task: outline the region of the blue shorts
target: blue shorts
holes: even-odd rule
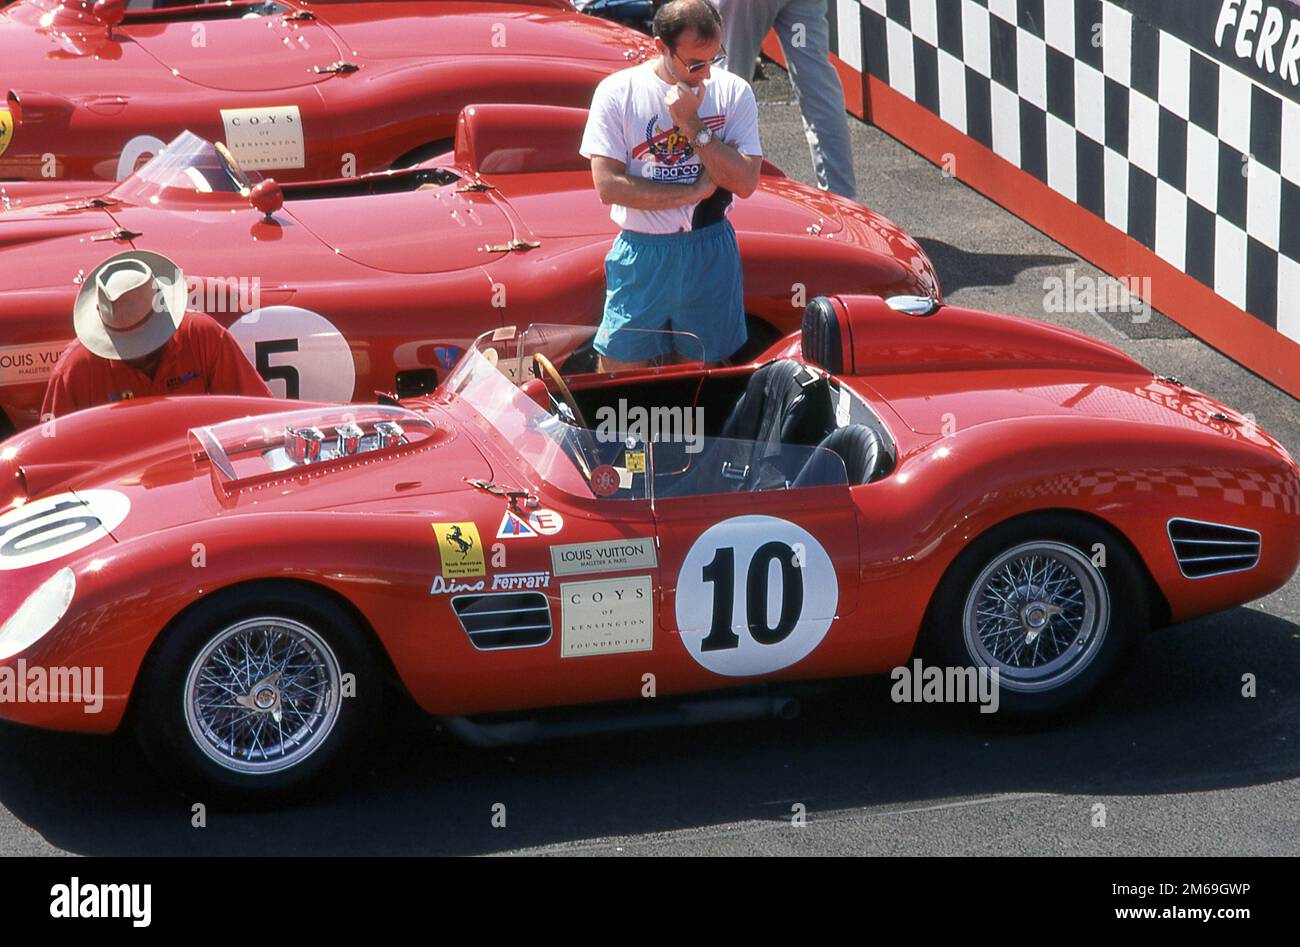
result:
[[[702,343],[704,361],[717,362],[732,356],[746,341],[742,275],[737,240],[731,224],[725,220],[698,230],[668,234],[620,233],[605,260],[607,287],[603,319],[593,344],[598,354],[620,361],[648,361],[664,354],[672,347],[688,359],[700,357],[699,347],[691,339],[673,341],[653,333],[619,331],[626,329],[691,332]]]

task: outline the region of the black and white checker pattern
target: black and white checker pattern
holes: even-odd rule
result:
[[[1287,99],[1108,0],[833,0],[840,57],[866,71],[1143,245],[1220,296],[1294,340],[1300,341],[1300,103]],[[854,12],[860,19],[860,30],[850,27]]]

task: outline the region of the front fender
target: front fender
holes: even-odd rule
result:
[[[119,727],[143,660],[156,640],[179,614],[217,592],[245,582],[276,579],[303,582],[323,588],[349,601],[373,629],[409,687],[429,662],[432,617],[426,630],[415,617],[429,608],[429,584],[438,564],[430,523],[440,515],[311,512],[268,515],[254,513],[222,517],[141,536],[98,551],[74,564],[78,586],[71,610],[54,630],[7,664],[23,659],[27,666],[103,668],[103,711],[90,716],[74,704],[0,704],[0,715],[44,728],[108,733]],[[466,519],[464,498],[452,498],[444,518]]]
[[[207,395],[174,398],[151,398],[125,401],[93,407],[47,421],[20,433],[5,442],[3,462],[7,471],[14,467],[22,473],[16,484],[6,476],[0,486],[0,512],[17,499],[27,500],[77,486],[86,477],[104,473],[104,457],[113,457],[115,466],[128,467],[147,456],[172,451],[177,441],[184,441],[189,430],[229,419],[285,411],[287,402],[279,399]],[[149,431],[147,443],[141,446],[138,431]],[[313,408],[311,402],[296,402],[294,408]],[[129,446],[139,445],[133,453]]]

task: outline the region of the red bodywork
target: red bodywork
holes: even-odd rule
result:
[[[587,107],[596,84],[604,77],[653,54],[651,41],[626,27],[578,14],[566,0],[451,2],[440,0],[305,3],[297,0],[240,0],[234,3],[204,2],[151,9],[130,2],[123,23],[109,28],[94,15],[91,0],[21,0],[0,11],[0,112],[6,93],[14,127],[8,142],[0,129],[0,180],[122,180],[145,158],[185,129],[214,141],[228,140],[230,110],[260,110],[260,128],[276,118],[280,123],[272,134],[283,141],[287,109],[294,108],[303,155],[268,152],[262,169],[282,180],[314,180],[381,170],[422,147],[452,138],[458,113],[467,103],[518,102]]]
[[[449,385],[405,406],[432,426],[417,442],[367,459],[235,481],[220,477],[186,432],[222,420],[285,410],[283,403],[241,399],[164,399],[97,408],[59,421],[55,437],[28,430],[0,448],[0,516],[18,501],[102,488],[128,496],[131,510],[107,539],[39,566],[0,572],[0,616],[10,615],[30,592],[62,566],[75,570],[73,606],[52,632],[4,665],[104,666],[107,704],[98,716],[60,704],[3,704],[0,713],[49,728],[107,731],[118,725],[148,648],[180,612],[217,590],[262,578],[303,583],[324,590],[375,634],[408,692],[429,713],[453,715],[634,698],[651,672],[661,695],[710,690],[767,679],[792,680],[883,672],[907,661],[940,578],[968,543],[998,523],[1035,511],[1073,511],[1107,524],[1131,545],[1150,574],[1161,617],[1178,622],[1255,599],[1287,583],[1300,561],[1300,470],[1277,443],[1239,414],[1186,387],[1161,380],[1122,353],[1077,333],[1028,320],[944,307],[926,318],[903,314],[868,296],[834,300],[843,328],[843,370],[831,376],[891,431],[898,461],[876,482],[715,495],[609,500],[593,496],[571,464],[540,470],[523,458],[530,433],[503,435]],[[486,574],[551,572],[553,545],[639,538],[655,540],[655,561],[636,570],[653,584],[653,648],[635,653],[561,656],[562,580],[558,573],[544,590],[556,634],[541,647],[477,651],[457,622],[449,595],[430,594],[440,566],[431,524],[474,524],[487,552],[510,502],[474,484],[474,479],[531,494],[539,506],[563,516],[558,534],[504,542],[509,559]],[[734,676],[709,670],[687,652],[678,623],[678,588],[695,577],[682,568],[712,526],[754,516],[776,517],[803,530],[826,555],[824,595],[801,606],[830,627],[808,653],[771,672]],[[667,391],[726,415],[725,393],[755,370],[753,365],[570,378],[579,399],[672,400]],[[1258,530],[1262,549],[1257,566],[1232,574],[1188,580],[1181,573],[1164,530],[1174,516]],[[797,335],[765,356],[801,359]]]
[[[335,181],[284,184],[285,207],[266,219],[235,191],[204,193],[178,187],[145,190],[135,177],[108,191],[103,184],[61,187],[56,201],[23,197],[46,184],[12,185],[10,210],[0,211],[0,265],[8,275],[0,304],[0,407],[16,430],[36,423],[50,366],[71,338],[71,312],[81,277],[110,254],[131,248],[159,252],[177,261],[192,283],[192,305],[231,328],[276,395],[319,401],[370,400],[376,390],[413,394],[431,390],[464,346],[489,327],[537,322],[589,325],[600,322],[605,286],[603,259],[617,230],[593,190],[588,162],[576,153],[587,112],[568,108],[499,105],[469,107],[462,118],[455,151],[413,169]],[[933,266],[920,247],[893,222],[856,203],[789,180],[769,163],[754,196],[736,203],[731,219],[737,231],[745,274],[746,310],[781,336],[797,328],[805,301],[832,292],[939,295]]]

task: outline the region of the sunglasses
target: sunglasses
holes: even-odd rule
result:
[[[720,49],[718,54],[710,60],[696,63],[689,63],[677,54],[675,48],[669,47],[674,57],[678,58],[687,69],[688,73],[694,74],[710,66],[721,66],[726,60],[727,56],[725,47]]]

